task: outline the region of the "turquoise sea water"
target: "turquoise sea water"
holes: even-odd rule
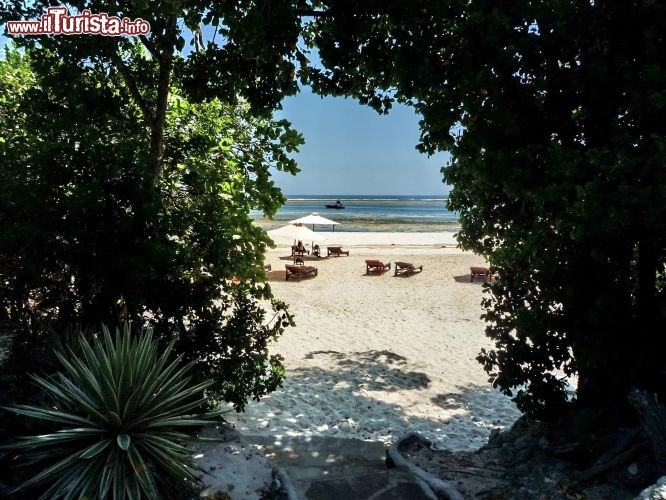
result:
[[[290,196],[286,204],[281,207],[271,221],[266,219],[260,212],[253,211],[252,215],[260,226],[270,230],[286,224],[290,221],[317,211],[322,216],[340,223],[334,231],[389,231],[412,232],[448,231],[458,226],[458,219],[456,214],[447,210],[445,206],[446,199],[440,196],[341,196],[304,196]],[[325,204],[332,204],[339,199],[345,207],[344,209],[327,209]],[[331,231],[331,226],[316,226],[315,230]]]

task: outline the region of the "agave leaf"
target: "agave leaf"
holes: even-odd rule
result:
[[[117,414],[119,414],[119,403],[117,397],[117,388],[113,376],[111,367],[103,362],[98,375],[100,380],[100,382],[102,401],[105,407]]]
[[[61,375],[58,380],[49,380],[39,377],[33,377],[37,384],[54,397],[59,402],[60,406],[65,406],[70,407],[76,405],[80,398],[85,397],[77,385],[71,382],[68,377]]]
[[[146,404],[148,400],[158,394],[161,389],[169,383],[168,380],[172,373],[176,370],[177,366],[175,362],[168,366],[164,366],[158,362],[155,366],[155,373],[156,375],[153,379],[151,384],[145,388],[144,395],[145,393],[144,399],[141,403],[142,406]]]
[[[112,488],[113,498],[116,499],[124,498],[124,466],[119,458],[116,458],[113,463],[113,469]],[[114,447],[116,451],[116,457],[119,453],[118,448]]]
[[[93,348],[90,344],[85,338],[81,337],[79,341],[79,345],[84,359],[82,360],[89,369],[95,373],[99,372],[99,360],[97,357]],[[70,355],[73,359],[76,356],[70,349]]]
[[[153,443],[149,441],[142,441],[142,451],[147,460],[157,465],[161,468],[165,467],[169,468],[169,474],[176,474],[177,477],[183,474],[183,470],[190,470],[192,466],[191,450],[178,445],[176,449],[167,447],[161,443]],[[178,449],[183,447],[183,450]]]
[[[59,356],[60,361],[68,372],[72,375],[77,374],[74,378],[82,387],[82,391],[87,394],[90,399],[94,398],[101,402],[102,396],[101,387],[93,371],[90,367],[90,363],[87,359],[79,360],[80,366],[76,367],[72,366],[64,356]],[[67,367],[71,365],[71,369]]]
[[[112,486],[113,478],[113,468],[106,464],[112,464],[115,457],[117,457],[116,451],[118,451],[117,447],[111,447],[106,461],[99,477],[99,499],[107,498],[109,492]]]
[[[189,481],[198,482],[194,472],[194,468],[189,466],[190,458],[186,455],[168,453],[160,446],[155,446],[145,440],[142,445],[153,461],[157,463],[162,468],[168,472],[171,476],[185,478]]]
[[[210,423],[209,421],[192,416],[192,418],[188,418],[187,416],[168,416],[170,417],[165,417],[143,426],[145,430],[154,429],[176,427],[195,427],[205,425]]]
[[[199,407],[206,403],[204,399],[197,397],[209,384],[205,383],[190,387],[185,390],[175,391],[167,390],[155,396],[156,403],[152,404],[144,413],[144,418],[156,418],[156,415],[167,414],[175,410],[178,413],[186,412],[193,408]],[[177,385],[183,390],[182,384]]]
[[[181,444],[166,437],[165,436],[169,434],[177,434],[182,435],[183,433],[176,431],[165,431],[167,432],[157,431],[159,432],[152,431],[137,432],[136,435],[141,437],[141,441],[142,443],[146,442],[163,446],[170,448],[174,446],[184,448]]]
[[[162,438],[177,444],[182,442],[193,441],[199,441],[201,438],[191,436],[187,434],[181,432],[173,431],[160,431],[158,436]],[[155,432],[147,432],[146,435],[152,436],[156,434]]]
[[[31,449],[36,447],[55,446],[61,446],[84,439],[89,439],[92,437],[99,437],[102,433],[99,429],[92,433],[86,432],[79,432],[76,430],[62,430],[55,433],[26,437],[18,437],[19,441],[10,445],[6,445],[6,448],[25,449]]]
[[[110,425],[113,429],[118,429],[123,427],[123,423],[118,414],[112,411],[106,411],[106,416]]]
[[[117,414],[119,414],[118,402],[116,393],[117,389],[114,376],[114,371],[108,354],[100,341],[95,346],[94,350],[99,362],[98,379],[99,377],[102,390],[102,396],[105,406]]]
[[[116,499],[121,499],[125,498],[125,483],[127,480],[127,471],[130,464],[127,458],[127,454],[118,447],[114,446],[110,448],[110,454],[108,462],[109,476],[109,483],[111,494],[111,498]]]
[[[96,401],[88,396],[88,394],[80,390],[72,381],[67,378],[63,378],[61,384],[67,387],[74,396],[73,398],[67,401],[67,405],[71,410],[76,409],[82,410],[84,413],[88,413],[98,419],[104,421],[105,419],[104,414],[97,409],[102,403],[102,401]]]
[[[118,435],[116,439],[118,446],[125,451],[127,451],[131,443],[131,439],[130,435],[123,433]]]
[[[52,493],[46,492],[41,498],[52,498],[56,496],[64,495],[63,499],[86,498],[94,498],[93,493],[95,488],[93,472],[96,462],[91,460],[83,461],[79,460],[74,466],[59,474],[57,480],[51,489],[58,491],[61,495],[55,495]]]
[[[125,405],[132,392],[132,382],[133,384],[131,369],[130,367],[133,363],[132,361],[126,358],[126,362],[122,363],[117,381],[117,395],[119,402],[119,414],[125,414]]]
[[[65,368],[67,372],[71,374],[75,374],[81,376],[85,370],[87,366],[86,359],[81,359],[80,356],[74,353],[70,349],[68,354],[66,356],[64,353],[58,352],[55,353],[59,361]]]
[[[91,405],[102,405],[102,394],[101,387],[94,372],[87,367],[84,367],[75,374],[71,372],[69,379],[71,383],[75,385],[80,393],[85,394]]]
[[[28,488],[41,483],[58,477],[58,475],[72,467],[74,468],[78,459],[74,455],[70,455],[65,458],[57,462],[25,482],[21,487],[21,489]]]
[[[142,433],[142,439],[141,444],[147,444],[159,447],[163,451],[174,456],[186,455],[190,452],[186,447],[172,440],[153,433]]]
[[[78,457],[84,459],[89,459],[94,457],[105,450],[111,444],[112,440],[110,439],[105,439],[101,441],[90,446],[82,452]]]
[[[94,422],[86,418],[71,414],[59,411],[25,405],[18,405],[11,407],[0,407],[2,408],[22,415],[45,420],[69,424],[76,424],[88,426],[94,426]]]
[[[190,402],[196,397],[196,393],[180,392],[177,390],[182,388],[175,388],[172,390],[164,390],[154,395],[150,405],[146,409],[144,413],[144,417],[151,418],[155,415],[166,413],[168,413],[183,400]]]
[[[182,391],[184,387],[187,387],[189,381],[189,377],[184,379],[182,378],[178,378],[170,380],[163,384],[161,388],[153,396],[158,397],[161,399],[168,400],[173,396],[177,394]]]
[[[155,381],[162,381],[169,377],[172,372],[179,367],[182,362],[182,354],[170,361],[175,343],[173,340],[160,355],[155,357],[155,366],[159,368]]]
[[[66,387],[61,386],[59,381],[51,381],[41,377],[33,376],[33,380],[48,393],[52,395],[55,399],[64,403],[70,403],[76,399],[76,395],[69,392]]]
[[[161,399],[166,399],[161,403],[153,405],[147,413],[148,415],[160,412],[164,413],[175,412],[179,413],[186,412],[193,408],[201,407],[206,402],[205,398],[200,397],[200,395],[203,391],[205,387],[197,386],[198,387],[189,388],[168,396],[164,395]]]
[[[135,367],[134,367],[137,380],[149,380],[146,376],[155,366],[155,353],[158,352],[156,346],[153,342],[150,341],[150,336],[145,335],[140,341],[135,351],[136,357]]]
[[[81,482],[81,490],[86,496],[82,496],[78,498],[99,499],[109,498],[100,494],[101,490],[100,479],[108,467],[110,451],[114,446],[109,446],[105,451],[105,452],[93,459],[85,461],[87,467],[85,480]]]
[[[136,422],[135,415],[139,407],[138,405],[141,393],[141,389],[136,389],[129,395],[123,405],[121,418],[125,422],[131,421]]]
[[[132,466],[132,468],[144,492],[157,491],[157,487],[152,473],[149,469],[137,447],[136,446],[129,449],[128,457]]]

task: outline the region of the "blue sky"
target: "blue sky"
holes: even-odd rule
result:
[[[388,115],[380,115],[368,107],[358,104],[355,100],[329,97],[321,98],[305,87],[299,95],[286,99],[277,117],[288,119],[296,129],[304,135],[306,143],[294,157],[298,162],[301,172],[294,177],[280,172],[275,173],[276,183],[286,195],[351,195],[355,194],[442,195],[448,193],[448,187],[443,183],[440,169],[448,160],[448,154],[439,154],[429,158],[415,149],[419,136],[418,117],[411,108],[397,104]]]

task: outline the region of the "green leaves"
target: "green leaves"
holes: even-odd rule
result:
[[[181,445],[192,438],[174,429],[200,426],[208,421],[188,413],[205,405],[203,394],[208,384],[191,384],[189,375],[194,363],[182,365],[179,359],[172,359],[173,344],[164,350],[160,348],[150,332],[132,333],[128,326],[123,331],[117,330],[114,339],[105,327],[101,335],[89,342],[82,334],[75,349],[70,349],[67,356],[59,354],[63,370],[52,382],[37,376],[35,380],[54,402],[56,409],[26,406],[16,406],[5,409],[33,418],[55,422],[63,428],[51,434],[21,438],[7,447],[26,451],[27,458],[57,460],[23,485],[22,490],[45,483],[50,485],[46,495],[57,492],[68,497],[106,498],[107,492],[114,498],[155,498],[159,492],[187,491],[198,483],[188,450]]]
[[[315,18],[306,29],[308,43],[318,48],[324,68],[308,68],[303,74],[319,94],[350,95],[380,111],[389,106],[391,97],[413,105],[421,115],[421,152],[450,151],[453,161],[443,168],[444,180],[453,186],[447,205],[459,213],[462,228],[457,236],[462,247],[486,258],[501,278],[487,290],[484,302],[487,333],[496,346],[478,356],[496,388],[515,396],[520,409],[537,418],[556,418],[574,405],[561,374],[578,376],[577,405],[606,408],[617,414],[627,409],[626,393],[631,384],[647,384],[666,394],[663,376],[664,361],[652,352],[659,334],[644,318],[660,323],[666,319],[666,243],[666,177],[664,173],[664,91],[666,80],[662,54],[666,48],[663,37],[644,35],[665,31],[664,9],[653,3],[553,2],[514,1],[510,2],[385,2],[369,0],[354,8],[335,2],[326,3],[327,15]],[[641,338],[627,342],[627,331]]]
[[[243,280],[242,290],[260,300],[269,297],[263,266],[268,237],[252,223],[251,209],[272,215],[285,200],[270,176],[276,170],[297,173],[297,166],[291,155],[303,142],[287,121],[258,118],[248,103],[235,95],[230,103],[218,98],[204,103],[191,103],[178,79],[172,82],[164,126],[164,147],[158,177],[151,171],[151,132],[138,105],[128,94],[124,78],[101,63],[75,67],[47,50],[36,60],[27,55],[13,54],[11,61],[0,61],[0,74],[6,75],[7,113],[0,113],[6,142],[0,143],[0,261],[0,289],[4,310],[12,311],[12,319],[24,325],[32,324],[22,316],[33,313],[44,319],[44,328],[62,332],[68,325],[105,323],[116,326],[122,318],[143,324],[149,316],[157,336],[166,343],[176,338],[175,348],[188,361],[197,359],[207,367],[193,374],[200,383],[211,367],[222,371],[217,385],[208,389],[219,402],[235,372],[244,373],[244,390],[232,393],[238,408],[257,395],[252,380],[265,391],[276,383],[266,384],[264,379],[278,380],[253,362],[246,368],[229,359],[234,345],[256,342],[260,359],[268,362],[264,334],[272,341],[282,332],[281,322],[261,324],[265,311],[244,302],[251,313],[236,306],[224,283],[234,275]],[[124,372],[117,388],[112,385],[111,361],[102,357],[96,360],[99,379],[91,378],[88,365],[75,366],[69,358],[60,360],[89,384],[84,389],[104,402],[106,413],[101,414],[85,396],[78,400],[78,408],[116,425],[125,418],[116,397],[128,395],[127,413],[141,403],[141,395],[126,382],[137,374]],[[130,71],[143,77],[135,83],[146,96],[153,96],[155,72],[151,62],[136,46],[128,46],[119,53]],[[231,336],[222,334],[231,315],[248,313],[259,323]],[[89,364],[100,355],[90,348],[81,354]],[[23,346],[36,341],[31,332],[21,331]],[[286,306],[275,309],[266,301],[267,310],[281,318]],[[35,85],[24,85],[18,75],[25,73]],[[276,358],[268,363],[279,372],[280,365]],[[22,364],[15,367],[18,374],[26,373]]]

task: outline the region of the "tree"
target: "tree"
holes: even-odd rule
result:
[[[0,114],[5,135],[0,145],[1,177],[0,233],[2,252],[0,275],[3,310],[19,327],[15,343],[16,369],[23,374],[49,328],[62,333],[69,327],[82,328],[132,321],[138,325],[151,325],[164,341],[177,337],[177,349],[189,359],[199,360],[198,376],[217,381],[209,390],[211,402],[225,399],[241,410],[249,398],[258,398],[280,385],[284,373],[279,357],[268,355],[268,346],[292,320],[283,303],[272,299],[262,267],[268,237],[252,224],[249,212],[253,207],[272,214],[285,199],[270,179],[269,167],[296,173],[296,164],[288,156],[303,140],[287,123],[253,116],[244,100],[229,105],[216,100],[193,105],[183,98],[179,88],[171,87],[163,131],[160,176],[153,176],[150,143],[151,132],[142,121],[140,110],[123,96],[121,75],[102,66],[88,65],[76,69],[45,48],[28,57],[12,50],[0,64],[3,92]],[[265,299],[273,314],[270,319],[257,301]],[[231,277],[236,276],[242,282],[233,286]]]
[[[664,361],[654,347],[664,334],[657,328],[666,313],[664,283],[665,246],[664,141],[664,7],[652,0],[589,2],[554,0],[407,2],[321,0],[284,2],[132,2],[112,10],[125,16],[150,20],[151,36],[131,39],[58,37],[40,38],[40,56],[47,49],[68,63],[118,75],[124,105],[137,116],[143,135],[141,182],[157,185],[165,174],[165,125],[172,79],[177,78],[182,94],[192,102],[214,98],[234,103],[239,95],[246,96],[254,113],[266,113],[296,89],[295,70],[319,92],[354,96],[384,113],[395,99],[411,104],[422,115],[421,151],[451,150],[453,161],[443,170],[445,180],[454,186],[448,204],[461,215],[460,244],[487,257],[502,279],[487,291],[488,333],[497,348],[479,356],[494,384],[509,394],[517,387],[516,401],[530,415],[555,416],[571,407],[562,374],[578,376],[576,408],[626,410],[626,389],[635,384],[664,393]],[[3,8],[3,20],[37,16],[42,6],[28,1]],[[312,68],[298,45],[299,32],[319,53],[324,69]],[[148,225],[136,200],[131,211],[139,242]],[[214,27],[221,38],[203,45],[200,34],[206,26]],[[185,58],[179,55],[190,32],[197,50]],[[98,12],[110,6],[102,1],[79,4]]]
[[[321,1],[326,14],[316,18],[308,29],[310,44],[318,48],[324,68],[309,68],[304,72],[319,92],[352,95],[382,112],[396,99],[413,105],[422,116],[420,149],[427,153],[448,149],[454,159],[443,169],[444,179],[453,186],[448,207],[459,212],[462,228],[458,236],[462,247],[485,256],[501,279],[486,290],[487,332],[496,349],[482,352],[479,357],[494,385],[515,398],[520,408],[530,415],[553,419],[572,409],[593,411],[598,420],[613,426],[628,416],[627,390],[635,385],[666,395],[666,359],[657,347],[663,343],[666,314],[666,203],[664,62],[666,9],[657,2],[496,1],[394,2],[367,1],[352,10],[346,1]],[[567,390],[565,375],[579,377],[573,401]]]

